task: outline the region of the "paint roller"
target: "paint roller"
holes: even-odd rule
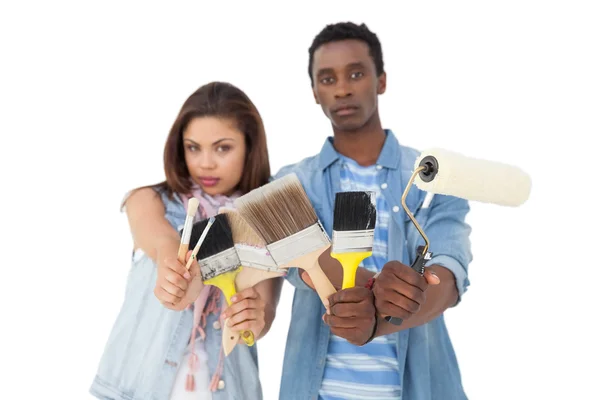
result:
[[[429,239],[408,208],[405,201],[409,191],[413,183],[420,189],[431,194],[449,195],[473,201],[511,207],[517,207],[523,204],[529,197],[531,190],[531,177],[521,169],[515,166],[503,163],[481,159],[467,157],[461,154],[443,149],[434,148],[423,151],[414,163],[414,171],[404,191],[402,198],[402,206],[416,228],[425,241],[425,246],[418,246],[416,258],[410,267],[423,275],[426,262],[432,258],[432,254],[429,250]],[[385,320],[397,326],[402,323],[402,319],[386,315]]]

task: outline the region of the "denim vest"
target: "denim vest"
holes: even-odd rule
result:
[[[193,322],[193,309],[178,311],[169,310],[160,303],[153,293],[157,277],[156,263],[144,254],[140,257],[134,257],[128,277],[123,304],[108,339],[89,393],[100,399],[137,400],[168,400],[170,395],[176,375],[191,335]],[[213,400],[262,400],[262,391],[258,371],[257,345],[250,347],[239,344],[230,355],[224,358],[224,365],[219,390],[213,393]],[[217,368],[220,353],[222,332],[218,323],[218,315],[210,314],[207,320],[205,345],[208,356],[208,366],[211,377]],[[186,215],[184,205],[176,195],[172,200],[161,194],[166,211],[165,216],[171,225],[179,231],[184,223]]]
[[[451,341],[442,315],[426,324],[396,333],[397,353],[402,389],[402,400],[463,400],[467,398],[462,386],[460,372]],[[330,335],[329,327],[320,319],[325,310],[316,292],[308,287],[299,276],[297,268],[290,268],[286,279],[295,287],[290,328],[287,340],[280,391],[280,400],[316,400],[321,386]],[[464,221],[469,209],[468,201],[451,196],[435,195],[429,206],[423,207],[426,193],[413,186],[410,190],[406,200],[407,205],[428,236],[433,257],[426,265],[436,264],[444,266],[454,273],[460,299],[469,285],[468,266],[472,259],[469,235],[472,228]],[[400,145],[392,132],[388,130],[386,139],[377,163],[380,174],[380,184],[391,214],[388,242],[388,259],[401,261],[409,266],[415,255],[417,245],[423,244],[423,240],[401,206],[401,197],[414,168],[414,163],[419,154],[416,150]],[[340,191],[340,159],[329,137],[319,154],[283,168],[276,174],[275,179],[290,173],[296,173],[326,231],[332,236],[334,194]]]

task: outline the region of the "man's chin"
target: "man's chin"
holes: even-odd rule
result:
[[[351,134],[354,133],[358,133],[362,127],[364,127],[365,124],[361,122],[344,121],[342,122],[334,122],[334,126],[337,131]]]

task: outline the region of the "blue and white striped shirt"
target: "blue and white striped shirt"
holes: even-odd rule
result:
[[[380,399],[401,399],[401,382],[396,351],[395,335],[391,335],[378,337],[368,344],[361,347],[353,345],[346,340],[331,334],[322,384],[319,394],[321,400]],[[374,165],[366,167],[361,166],[353,160],[342,156],[343,164],[341,170],[341,190],[346,191],[364,190],[376,193],[377,218],[374,237],[373,254],[362,262],[361,266],[373,272],[380,271],[387,260],[388,227],[390,214],[389,206],[382,195],[377,181],[378,167]]]

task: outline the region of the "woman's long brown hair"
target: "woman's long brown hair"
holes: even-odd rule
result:
[[[245,164],[241,179],[237,189],[244,194],[267,183],[270,177],[270,168],[265,131],[262,119],[256,107],[246,94],[234,85],[224,82],[211,82],[199,88],[186,100],[173,124],[166,141],[164,152],[164,168],[166,180],[152,187],[166,191],[170,199],[174,193],[190,193],[192,183],[185,159],[183,141],[183,133],[190,121],[197,117],[216,117],[230,120],[236,123],[239,130],[244,133],[247,150]]]

